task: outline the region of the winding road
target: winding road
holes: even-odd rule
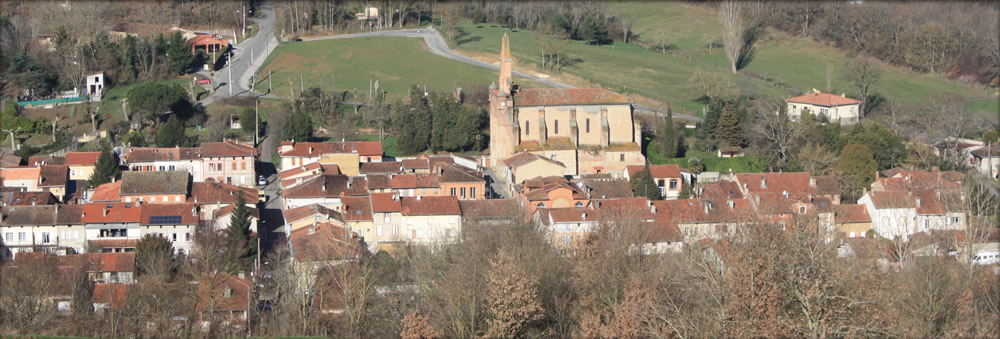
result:
[[[278,97],[257,92],[251,93],[249,89],[243,87],[250,82],[252,76],[279,43],[273,33],[275,17],[273,7],[266,6],[262,8],[262,15],[255,20],[260,28],[258,33],[252,38],[242,42],[238,46],[234,60],[234,83],[225,85],[216,90],[215,94],[204,100],[202,104],[207,104],[219,97],[229,96],[229,90],[224,86],[233,86],[233,95],[253,95],[267,97]],[[303,41],[314,41],[371,37],[396,37],[423,38],[426,44],[432,53],[446,58],[477,66],[499,71],[499,66],[471,58],[454,52],[447,44],[439,32],[432,28],[398,30],[358,33],[303,39]],[[525,78],[556,88],[576,88],[573,86],[548,79],[541,78],[531,74],[514,71],[514,75]],[[636,111],[649,112],[659,115],[665,114],[658,110],[648,106],[632,103]],[[685,115],[674,115],[675,119],[700,122],[701,118]],[[228,67],[216,73],[216,80],[226,79]],[[253,64],[248,56],[253,51]]]

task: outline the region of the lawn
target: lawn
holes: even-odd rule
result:
[[[605,88],[629,94],[638,94],[662,102],[671,103],[676,110],[692,116],[704,105],[696,100],[700,95],[687,83],[698,68],[714,71],[716,67],[712,65],[701,66],[679,57],[648,50],[644,47],[635,44],[589,45],[580,41],[572,41],[566,47],[566,53],[570,61],[563,67],[563,71],[600,85]],[[492,25],[475,25],[467,21],[459,25],[460,33],[456,35],[453,48],[474,52],[499,54],[501,39],[504,33],[508,34],[511,45],[511,52],[520,64],[541,64],[541,50],[540,45],[533,32],[524,30],[513,31]],[[744,77],[726,74],[736,81]],[[775,92],[775,89],[768,87],[767,91]]]
[[[645,2],[624,1],[608,3],[612,12],[617,16],[633,20],[632,32],[635,39],[659,46],[662,40],[668,46],[673,47],[675,51],[691,51],[706,48],[708,44],[714,41],[721,41],[722,35],[721,25],[715,12],[706,8],[675,2],[663,2],[653,1]]]
[[[382,141],[384,156],[396,158],[406,155],[400,153],[396,148],[396,137],[390,137],[386,136]],[[380,136],[376,135],[357,135],[351,137],[349,141],[378,141]]]
[[[729,158],[720,158],[714,153],[698,152],[690,150],[687,151],[684,158],[677,158],[665,159],[659,155],[655,143],[650,143],[647,147],[647,158],[651,164],[676,164],[682,168],[688,168],[689,165],[688,160],[693,157],[699,158],[705,166],[705,171],[713,171],[723,173],[728,173],[731,168],[734,173],[757,173],[766,171],[766,165],[757,156],[749,155],[743,157]]]
[[[293,91],[298,95],[301,75],[305,88],[316,86],[326,89],[331,87],[334,74],[338,91],[348,91],[352,93],[346,99],[350,101],[356,88],[359,100],[367,96],[370,79],[378,80],[380,88],[387,91],[390,99],[405,96],[410,85],[426,86],[428,91],[452,91],[457,87],[468,89],[480,88],[484,89],[498,78],[498,72],[434,55],[428,51],[422,39],[389,37],[367,37],[364,38],[282,43],[269,57],[258,73],[257,89],[267,92],[269,84],[267,77],[269,71],[273,71],[271,82],[273,95],[290,96],[289,79],[293,82]]]

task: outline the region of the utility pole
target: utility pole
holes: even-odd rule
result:
[[[250,65],[252,66],[254,63],[254,57],[253,48],[250,48]]]
[[[271,92],[272,88],[272,72],[273,71],[269,70],[268,79],[269,83],[268,94]]]
[[[245,3],[242,8],[243,22],[242,33],[242,37],[245,38],[246,32],[246,19],[247,13]]]
[[[232,59],[232,53],[230,53],[229,58],[228,60],[227,58],[227,64],[229,80],[228,83],[229,91],[230,96],[233,96],[233,91],[232,70],[233,66]]]
[[[259,130],[259,114],[258,101],[255,97],[255,127],[254,142],[255,146],[257,146],[259,141],[258,142]]]
[[[368,100],[370,101],[372,97],[372,80],[370,77],[370,81],[368,95]]]
[[[304,82],[302,73],[300,73],[300,96],[304,94]]]

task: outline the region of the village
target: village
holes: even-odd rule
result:
[[[902,136],[921,128],[897,122],[897,106],[876,106],[866,91],[880,81],[869,72],[860,95],[833,90],[828,69],[825,92],[819,82],[771,101],[742,98],[734,84],[696,72],[691,87],[703,86],[701,112],[686,113],[684,104],[653,104],[653,96],[603,85],[569,86],[564,79],[538,76],[516,52],[527,44],[506,26],[496,37],[500,54],[480,53],[447,58],[497,70],[474,87],[446,85],[444,90],[382,82],[369,79],[361,97],[334,75],[325,77],[330,91],[310,84],[301,72],[272,83],[273,72],[292,49],[326,38],[283,30],[296,7],[237,1],[243,31],[180,29],[132,22],[115,25],[111,41],[167,35],[165,61],[173,65],[177,50],[188,56],[171,86],[138,81],[126,95],[110,93],[121,71],[82,69],[81,86],[60,92],[26,88],[5,104],[0,128],[12,140],[0,153],[0,264],[1,320],[53,324],[85,315],[110,324],[105,329],[54,331],[59,335],[204,337],[308,335],[346,337],[716,336],[996,336],[987,324],[997,318],[995,282],[1000,275],[1000,143],[992,125],[941,126],[933,141]],[[910,292],[952,284],[951,296],[931,301],[975,309],[946,320],[956,329],[907,332],[906,315],[858,330],[852,325],[900,300],[889,286],[908,286]],[[441,38],[454,30],[454,22],[395,31],[392,17],[402,29],[406,10],[366,5],[342,15],[358,33],[423,37],[432,51]],[[732,308],[736,318],[759,311],[763,320],[792,317],[787,326],[771,329],[748,316],[727,326],[719,314],[681,315],[694,307],[711,312]],[[824,335],[802,324],[823,311],[840,314]],[[15,334],[50,333],[39,327],[3,327]],[[463,315],[458,305],[474,305],[479,315]],[[35,120],[40,112],[64,112],[71,113]],[[555,309],[561,300],[578,312]]]

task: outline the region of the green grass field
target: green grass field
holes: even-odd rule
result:
[[[390,99],[405,96],[409,86],[414,85],[426,86],[428,91],[452,91],[456,86],[468,89],[487,87],[499,77],[497,72],[437,56],[428,51],[422,39],[388,37],[366,38],[282,43],[268,59],[258,73],[257,90],[266,92],[268,86],[267,73],[272,70],[272,95],[289,96],[289,79],[293,80],[293,90],[298,96],[300,73],[306,88],[316,86],[329,90],[332,84],[331,75],[336,75],[336,90],[352,92],[345,100],[353,99],[353,89],[357,88],[359,101],[367,96],[370,77],[379,81],[380,89],[388,90]]]
[[[691,51],[705,48],[712,42],[717,40],[721,41],[722,31],[717,14],[709,9],[675,2],[666,2],[650,1],[646,2],[622,1],[609,3],[608,6],[615,15],[633,20],[632,32],[635,39],[658,45],[663,41],[669,46],[673,46],[676,51]]]
[[[651,164],[676,164],[682,168],[688,168],[689,165],[688,160],[694,157],[699,158],[705,166],[705,171],[714,171],[722,173],[727,173],[731,168],[734,173],[755,173],[764,172],[767,168],[765,164],[755,155],[748,155],[743,157],[729,158],[719,158],[716,153],[699,152],[688,150],[683,158],[678,158],[664,159],[658,152],[655,143],[650,143],[647,147],[647,158]]]
[[[620,44],[596,46],[579,41],[572,41],[566,47],[566,53],[571,61],[563,67],[563,71],[601,85],[608,89],[629,93],[636,93],[663,102],[671,103],[676,111],[692,115],[704,105],[696,101],[699,96],[687,83],[697,69],[702,68],[712,71],[713,66],[700,66],[678,57],[648,50],[644,47],[634,44]],[[467,21],[459,25],[459,29],[465,33],[456,35],[455,48],[468,51],[499,54],[502,35],[507,32],[511,45],[511,52],[519,63],[539,65],[541,61],[541,50],[539,42],[532,31],[520,30],[515,32],[490,25],[475,25]],[[735,82],[743,76],[730,76]],[[774,93],[773,89],[765,89]]]

